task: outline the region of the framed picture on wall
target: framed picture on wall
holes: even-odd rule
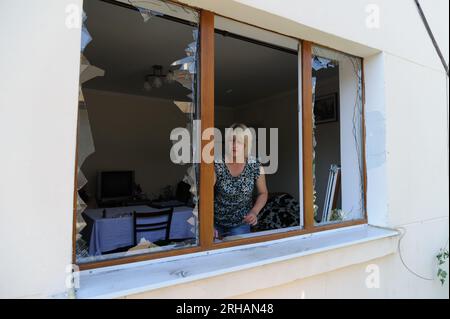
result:
[[[318,124],[338,121],[337,98],[337,93],[333,93],[325,95],[316,97],[314,105],[314,109],[315,123]]]

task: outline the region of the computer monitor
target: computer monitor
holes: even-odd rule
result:
[[[134,178],[134,171],[102,171],[98,173],[97,182],[97,198],[102,201],[107,200],[121,199],[125,199],[133,196]]]

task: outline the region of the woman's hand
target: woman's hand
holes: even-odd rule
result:
[[[256,182],[256,185],[258,193],[254,206],[244,218],[244,222],[253,226],[257,224],[258,220],[257,216],[258,214],[266,204],[268,196],[268,192],[265,179],[265,174],[264,170],[262,166],[260,166],[260,175]]]
[[[257,213],[253,212],[249,212],[244,218],[244,222],[253,226],[255,226],[257,223],[258,222]]]

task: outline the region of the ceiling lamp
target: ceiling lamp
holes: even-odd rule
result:
[[[173,83],[175,79],[174,73],[173,72],[169,70],[167,74],[163,74],[163,67],[160,65],[153,65],[152,68],[152,73],[148,74],[145,76],[144,85],[144,90],[147,91],[151,91],[153,87],[158,89],[158,88],[162,87],[164,81],[165,82],[169,84]]]

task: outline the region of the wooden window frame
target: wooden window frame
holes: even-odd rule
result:
[[[185,255],[217,249],[269,241],[294,236],[363,224],[367,224],[366,186],[367,180],[365,154],[365,125],[363,125],[362,139],[364,208],[364,216],[360,219],[324,225],[315,225],[313,204],[313,134],[312,111],[312,47],[314,43],[297,39],[301,44],[301,70],[302,96],[302,155],[303,181],[302,181],[304,220],[303,228],[270,234],[264,234],[255,237],[243,238],[225,242],[214,242],[214,209],[213,203],[214,199],[213,182],[214,167],[213,163],[200,162],[199,213],[199,242],[198,246],[170,250],[120,258],[78,264],[79,270],[85,270],[181,255]],[[214,24],[214,17],[219,16],[211,11],[190,7],[200,12],[200,21],[199,25],[200,35],[200,95],[201,131],[214,126],[214,35],[215,31]],[[73,264],[77,264],[76,257],[76,225],[77,203],[77,160],[75,160],[75,169],[73,202],[73,231],[72,260]],[[362,62],[362,122],[365,123],[364,112],[365,103],[364,72],[364,59],[360,58]],[[202,140],[202,148],[209,142]],[[76,159],[78,156],[78,145],[76,145]],[[255,26],[260,29],[265,29]]]

